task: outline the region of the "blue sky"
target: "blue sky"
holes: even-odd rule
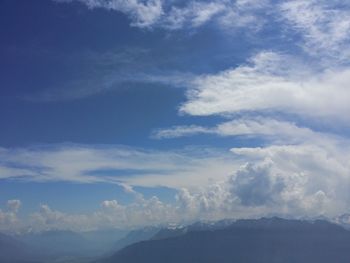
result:
[[[349,167],[350,148],[349,133],[350,69],[349,65],[350,7],[346,2],[316,0],[264,1],[248,0],[176,1],[158,0],[139,1],[99,0],[3,0],[0,4],[0,194],[0,230],[7,231],[62,229],[82,230],[113,227],[134,227],[152,224],[232,217],[253,217],[276,214],[299,217],[325,215],[330,217],[349,212]]]

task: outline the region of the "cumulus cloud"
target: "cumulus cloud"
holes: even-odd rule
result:
[[[286,186],[280,178],[275,178],[271,173],[271,169],[272,163],[267,162],[259,165],[253,165],[252,163],[248,163],[245,167],[237,171],[236,176],[232,180],[232,192],[237,195],[242,204],[246,206],[259,206],[265,204],[274,203],[277,195],[278,197]]]
[[[274,203],[277,211],[285,211],[291,214],[311,214],[320,213],[333,214],[340,213],[347,210],[349,200],[349,196],[346,189],[350,182],[348,175],[349,168],[348,164],[345,160],[349,153],[348,145],[335,151],[331,146],[330,148],[321,146],[302,144],[303,145],[273,146],[262,148],[232,149],[234,153],[247,158],[251,164],[245,167],[243,171],[243,175],[248,175],[241,178],[239,172],[233,181],[243,179],[244,189],[243,194],[240,198],[243,204],[265,204]],[[234,192],[240,193],[243,188],[237,187]],[[265,197],[256,202],[254,197]],[[261,184],[262,187],[255,187],[256,183]]]
[[[7,205],[8,209],[12,212],[17,213],[21,206],[21,201],[17,199],[13,199],[15,200],[9,200],[7,201]]]
[[[21,206],[21,201],[16,199],[12,200],[8,200],[6,204],[8,210],[4,210],[0,209],[0,231],[7,232],[14,232],[18,231],[21,227],[21,223],[17,215],[18,212]]]
[[[29,229],[35,232],[46,231],[52,229],[79,231],[85,231],[103,228],[123,228],[130,229],[142,226],[164,224],[173,220],[179,220],[179,214],[176,214],[176,207],[165,203],[161,201],[155,196],[146,199],[141,195],[129,204],[121,204],[116,200],[106,200],[101,202],[101,207],[94,212],[83,214],[78,213],[74,214],[67,213],[52,209],[49,205],[45,204],[41,205],[38,211],[30,215],[30,221],[22,225],[22,230]]]
[[[147,225],[188,222],[200,219],[214,220],[226,218],[258,217],[272,214],[298,217],[324,215],[330,217],[349,211],[350,195],[348,191],[350,184],[349,172],[350,168],[348,161],[350,157],[350,141],[345,138],[341,141],[332,137],[317,137],[313,140],[307,140],[294,144],[269,145],[264,147],[231,148],[232,160],[226,159],[224,165],[231,165],[231,169],[225,172],[224,176],[213,177],[220,171],[218,167],[206,166],[201,162],[202,170],[197,170],[198,174],[208,172],[213,178],[205,183],[195,185],[188,182],[193,174],[184,174],[182,179],[176,176],[172,179],[185,181],[187,185],[177,184],[177,192],[175,202],[165,203],[156,196],[146,198],[132,189],[130,185],[125,186],[126,191],[134,196],[134,201],[123,205],[117,200],[102,200],[100,209],[88,214],[71,214],[57,211],[46,205],[41,205],[39,211],[31,215],[29,223],[19,223],[16,214],[21,203],[17,200],[8,201],[8,211],[0,212],[0,217],[3,227],[11,225],[11,230],[26,226],[35,231],[41,231],[51,229],[67,229],[80,231],[105,227],[118,227],[133,228]],[[153,181],[160,183],[165,176],[159,176]],[[132,179],[129,184],[133,185]]]
[[[233,153],[244,162],[241,167],[234,171],[228,179],[215,183],[200,191],[195,192],[184,189],[178,193],[178,202],[188,214],[192,214],[196,218],[215,219],[229,217],[256,217],[273,214],[298,217],[324,215],[331,217],[348,211],[349,198],[348,189],[350,182],[348,172],[350,168],[346,160],[350,153],[348,144],[345,151],[341,146],[336,152],[332,147],[319,146],[306,144],[292,145],[270,146],[262,148],[238,148],[232,149]]]
[[[57,230],[69,230],[80,231],[92,229],[96,225],[95,218],[90,215],[84,214],[70,214],[51,209],[47,204],[41,204],[38,212],[31,214],[28,222],[26,222],[22,228],[22,231],[29,229],[34,232],[46,231],[54,229]]]

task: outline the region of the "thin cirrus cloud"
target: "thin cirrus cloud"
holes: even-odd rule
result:
[[[1,160],[0,167],[2,179],[15,179],[24,181],[47,182],[57,182],[61,181],[83,183],[110,183],[114,184],[152,187],[161,186],[176,188],[187,187],[191,188],[205,185],[211,180],[221,179],[227,177],[237,164],[230,161],[232,157],[227,153],[221,151],[192,149],[177,151],[156,151],[128,148],[120,146],[59,145],[46,147],[11,149],[2,148],[0,152]]]
[[[210,134],[224,137],[233,136],[240,136],[262,138],[266,138],[271,142],[279,144],[287,141],[291,144],[301,143],[300,142],[319,140],[324,137],[331,138],[331,137],[336,138],[334,135],[317,132],[305,127],[300,127],[294,123],[287,121],[280,121],[272,118],[262,117],[246,117],[244,118],[240,118],[220,123],[214,127],[205,127],[196,125],[180,126],[174,126],[170,128],[160,129],[153,131],[151,137],[155,139],[170,139],[203,134]]]
[[[259,10],[266,6],[268,1],[258,1],[254,0],[242,1],[220,0],[212,1],[191,1],[184,3],[181,1],[167,1],[155,0],[141,1],[137,0],[125,1],[115,0],[109,1],[87,0],[53,0],[60,3],[78,1],[91,9],[98,8],[122,12],[131,19],[131,26],[142,28],[149,28],[158,27],[170,30],[175,30],[183,28],[196,28],[214,20],[219,24],[225,28],[239,27],[251,25],[255,27],[254,23],[259,19],[252,14],[255,10]],[[235,23],[231,23],[234,18]]]
[[[304,42],[300,43],[305,50],[311,54],[327,53],[335,58],[336,56],[345,59],[349,53],[347,48],[344,55],[344,49],[350,34],[350,26],[349,5],[338,1],[332,1],[314,0],[310,1],[306,0],[299,0],[281,1],[273,2],[269,0],[260,1],[252,0],[238,0],[190,1],[184,4],[182,1],[167,1],[155,0],[141,1],[137,0],[127,1],[113,0],[109,1],[87,0],[53,0],[57,2],[79,2],[91,9],[100,8],[122,12],[131,18],[131,25],[142,28],[163,28],[169,30],[176,30],[186,28],[197,28],[210,22],[214,22],[218,26],[223,29],[243,28],[260,29],[266,24],[272,24],[283,21],[282,27],[287,30],[294,30],[302,35]]]
[[[89,8],[103,8],[109,10],[114,10],[122,12],[126,14],[131,17],[132,21],[132,25],[139,27],[147,27],[155,23],[163,13],[162,4],[162,0],[156,0],[140,1],[136,0],[126,1],[114,0],[110,1],[88,0],[54,0],[54,1],[63,3],[66,2],[71,2],[75,1],[80,2],[84,4]]]
[[[153,73],[144,73],[138,72],[132,75],[117,71],[113,73],[100,71],[98,74],[84,78],[79,78],[68,81],[60,85],[54,85],[54,86],[43,90],[34,95],[30,94],[22,97],[27,101],[38,102],[69,101],[85,98],[118,89],[124,87],[134,87],[139,85],[152,84],[159,84],[167,86],[185,87],[189,81],[193,78],[193,74],[189,73],[175,72],[163,72],[159,74]]]
[[[321,53],[326,58],[329,56],[338,61],[345,60],[349,57],[349,49],[347,43],[350,38],[350,6],[346,3],[341,3],[338,1],[321,1],[313,0],[309,1],[305,0],[294,0],[285,2],[280,5],[280,10],[281,16],[287,23],[290,27],[298,32],[302,35],[304,43],[302,45],[307,52],[318,57]]]
[[[262,28],[266,25],[279,28],[280,32],[277,36],[283,41],[284,32],[295,32],[301,36],[301,41],[295,40],[304,51],[306,56],[311,55],[313,62],[310,66],[309,60],[303,58],[303,54],[299,54],[299,64],[295,64],[294,54],[284,55],[274,51],[262,52],[254,58],[250,66],[244,65],[211,75],[195,76],[189,72],[163,72],[158,62],[150,66],[149,61],[154,60],[145,53],[135,52],[126,52],[128,58],[126,62],[120,63],[120,54],[101,54],[97,62],[90,61],[93,65],[97,65],[87,77],[71,80],[57,87],[50,88],[34,98],[47,101],[83,98],[121,86],[137,83],[164,83],[170,86],[188,86],[190,101],[181,108],[183,112],[196,115],[204,115],[210,112],[208,103],[205,107],[200,98],[207,100],[204,90],[213,98],[209,99],[214,102],[216,98],[216,91],[209,91],[210,82],[217,82],[219,93],[230,92],[229,97],[233,96],[239,99],[240,90],[246,89],[245,95],[250,96],[249,91],[254,93],[250,101],[234,101],[236,108],[229,107],[217,102],[218,110],[230,112],[235,111],[276,109],[280,111],[287,99],[291,98],[291,108],[283,109],[293,113],[304,110],[324,113],[324,109],[320,112],[314,105],[324,106],[327,102],[321,99],[338,96],[335,100],[342,98],[346,101],[347,95],[340,86],[345,85],[336,80],[342,79],[347,83],[348,71],[345,67],[349,53],[347,42],[350,37],[350,23],[349,6],[338,3],[330,4],[323,1],[305,1],[299,0],[283,1],[273,4],[268,1],[194,1],[184,4],[179,2],[157,1],[93,1],[77,0],[90,8],[101,8],[123,12],[130,17],[134,26],[152,28],[162,27],[168,30],[194,28],[210,23],[223,30],[236,27],[246,28],[250,32],[254,32],[256,27]],[[336,114],[339,108],[345,107],[346,102],[342,101],[330,106],[329,112],[333,111],[332,115]],[[108,69],[97,66],[107,58],[108,62],[115,58],[114,64],[109,64]],[[127,73],[120,70],[120,66],[131,68],[137,72],[131,76]],[[337,91],[332,94],[324,94],[324,90],[333,85],[337,86]],[[138,68],[141,64],[145,68],[153,67],[158,73],[150,71],[142,72]],[[267,72],[261,72],[266,67],[273,67],[273,71]],[[256,83],[258,84],[255,90],[248,88]],[[75,0],[56,0],[60,2],[71,2]],[[287,71],[288,75],[280,75],[282,71]],[[270,101],[277,97],[279,103]],[[261,103],[256,97],[266,101]],[[250,108],[251,104],[256,104],[255,108]],[[232,90],[225,89],[229,84]],[[232,94],[235,86],[237,93]],[[265,64],[261,61],[265,55]],[[269,14],[262,17],[262,13]],[[265,47],[268,51],[272,47]],[[311,73],[306,76],[305,71]],[[232,83],[231,79],[238,79]],[[304,81],[298,81],[302,77]],[[272,96],[267,96],[272,92]]]
[[[72,73],[72,76],[66,80],[57,83],[53,83],[49,86],[37,92],[23,95],[23,99],[36,102],[68,101],[85,98],[96,95],[126,86],[130,87],[147,84],[155,84],[169,85],[179,87],[184,87],[195,75],[185,72],[180,72],[172,70],[166,71],[158,69],[167,61],[161,59],[157,60],[153,59],[153,54],[149,49],[130,47],[128,48],[117,48],[103,52],[98,52],[90,50],[79,51],[72,54],[61,52],[57,54],[53,52],[49,54],[58,56],[65,67],[80,68],[78,72]]]

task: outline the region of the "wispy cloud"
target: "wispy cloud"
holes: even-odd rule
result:
[[[84,65],[92,65],[84,74],[53,87],[47,87],[39,94],[29,95],[30,99],[43,101],[77,99],[108,91],[123,86],[129,86],[147,83],[161,83],[173,86],[194,86],[189,93],[193,103],[196,96],[202,96],[199,86],[208,86],[210,81],[217,81],[221,87],[231,85],[230,94],[237,98],[240,89],[236,88],[237,94],[232,94],[233,86],[240,87],[256,86],[255,91],[251,88],[244,88],[247,96],[249,91],[254,93],[248,101],[238,103],[237,99],[230,105],[237,105],[235,110],[223,108],[223,104],[218,105],[218,111],[244,111],[252,104],[256,104],[255,109],[264,110],[271,108],[280,110],[281,106],[273,102],[264,105],[255,97],[266,98],[265,92],[270,93],[284,104],[284,98],[288,97],[294,105],[290,111],[296,111],[296,107],[304,108],[310,98],[320,97],[319,93],[331,86],[339,87],[340,83],[333,83],[334,79],[347,79],[347,68],[338,68],[347,63],[350,52],[347,46],[350,35],[350,6],[338,2],[332,4],[322,0],[305,1],[301,0],[271,2],[250,0],[242,1],[221,0],[209,1],[160,1],[156,0],[144,1],[118,1],[59,0],[59,2],[79,2],[91,8],[101,8],[123,12],[131,18],[132,25],[144,28],[162,28],[166,31],[185,29],[198,28],[209,23],[219,29],[225,31],[237,28],[244,28],[246,32],[255,32],[257,28],[262,28],[266,25],[276,29],[274,37],[283,41],[283,36],[294,37],[295,32],[300,35],[302,40],[285,43],[289,48],[295,49],[298,44],[306,53],[298,54],[300,62],[292,58],[296,54],[282,55],[277,52],[262,52],[251,60],[251,64],[229,69],[218,74],[196,77],[190,72],[165,71],[161,61],[154,60],[155,56],[144,50],[131,49],[101,54],[85,54]],[[190,109],[194,104],[188,103],[183,106],[183,112],[191,112],[197,115],[205,115],[208,109],[197,100],[197,109]],[[332,94],[343,98],[343,87]],[[310,104],[324,105],[321,99]],[[228,92],[228,88],[220,89],[219,94]],[[305,55],[311,55],[312,61],[304,59]],[[232,35],[226,35],[227,41],[232,41]],[[230,78],[237,79],[236,83],[229,82]],[[214,94],[210,101],[214,101],[217,95]],[[314,86],[320,86],[316,93]],[[322,113],[318,109],[308,109]],[[309,76],[303,71],[309,71]],[[301,83],[298,78],[304,79]],[[279,90],[275,92],[277,85]]]
[[[260,1],[252,0],[220,0],[183,2],[178,0],[173,1],[149,0],[145,1],[135,0],[129,1],[113,0],[109,1],[87,0],[53,0],[57,2],[79,2],[92,9],[97,8],[102,8],[121,12],[130,17],[132,26],[143,28],[162,28],[168,30],[172,30],[196,28],[210,23],[225,31],[243,28],[253,32],[263,28],[267,25],[281,29],[280,38],[287,31],[293,30],[302,36],[303,41],[299,43],[306,52],[318,58],[334,60],[346,62],[350,52],[346,45],[350,35],[350,5],[340,1],[308,0],[271,1],[267,0]]]
[[[192,136],[200,134],[210,134],[224,137],[231,136],[238,136],[253,137],[268,140],[272,143],[277,144],[288,142],[288,143],[293,144],[308,141],[315,141],[313,140],[321,141],[321,138],[336,138],[336,136],[329,134],[317,132],[305,127],[301,127],[292,122],[264,117],[243,117],[221,123],[213,127],[206,127],[194,125],[182,126],[176,126],[168,128],[154,130],[151,137],[155,139],[165,139],[178,138],[188,136]]]
[[[61,145],[54,146],[31,148],[9,149],[2,148],[0,153],[1,159],[0,166],[2,178],[41,182],[60,181],[84,183],[94,183],[101,182],[153,187],[158,186],[164,186],[173,188],[188,187],[195,187],[206,184],[213,179],[226,177],[234,168],[236,163],[227,161],[232,158],[228,153],[212,150],[207,151],[203,150],[163,151],[154,151],[113,146]]]
[[[57,83],[52,83],[52,85],[43,87],[37,92],[21,96],[26,100],[40,102],[63,101],[80,99],[108,92],[126,87],[133,87],[138,85],[153,84],[160,84],[165,86],[178,87],[185,87],[190,80],[195,76],[188,72],[184,72],[173,70],[161,70],[164,60],[153,59],[153,54],[150,50],[136,47],[114,49],[103,52],[98,52],[90,50],[85,50],[70,54],[61,53],[57,54],[50,54],[56,56],[69,67],[75,67],[79,68],[78,73],[72,73],[71,77]]]
[[[349,53],[348,42],[350,38],[350,7],[346,4],[335,1],[311,0],[295,0],[282,3],[280,6],[282,16],[290,26],[302,35],[304,43],[302,44],[307,52],[318,57],[329,56],[336,60],[347,60],[349,57]]]
[[[80,2],[84,4],[89,8],[103,8],[109,10],[113,10],[125,13],[126,14],[131,17],[133,26],[143,27],[147,27],[154,24],[161,17],[163,13],[162,4],[162,0],[146,0],[148,1],[130,0],[126,1],[120,0],[111,0],[107,1],[93,0],[53,0],[59,2],[71,2],[75,1]]]
[[[266,6],[268,1],[257,1],[253,0],[245,1],[221,0],[209,1],[189,1],[184,4],[183,1],[168,1],[155,0],[141,1],[137,0],[127,1],[113,0],[109,1],[87,0],[53,0],[57,2],[71,2],[76,1],[86,5],[89,8],[102,8],[121,12],[130,17],[132,26],[143,28],[152,28],[157,27],[169,30],[175,30],[183,28],[196,28],[206,24],[211,21],[219,22],[223,28],[236,28],[251,25],[255,27],[254,23],[258,20],[257,16],[252,13],[257,10],[261,9]]]

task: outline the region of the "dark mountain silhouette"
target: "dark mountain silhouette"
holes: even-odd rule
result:
[[[119,240],[113,245],[113,249],[110,253],[105,255],[102,259],[93,261],[95,263],[108,261],[111,256],[112,255],[117,251],[118,251],[132,244],[142,241],[148,240],[150,239],[160,231],[160,227],[146,227],[144,228],[138,229],[130,231],[127,235]]]
[[[18,240],[10,236],[0,233],[0,262],[3,263],[35,263],[39,262],[36,255],[24,244]]]
[[[232,263],[236,262],[259,263],[327,263],[331,262],[344,263],[350,262],[350,232],[340,226],[324,221],[308,221],[288,220],[277,218],[249,220],[239,220],[224,228],[219,229],[199,230],[188,231],[182,235],[178,235],[174,237],[159,238],[140,242],[129,246],[121,250],[108,259],[104,259],[99,262],[108,263],[143,263],[147,262],[158,263],[218,263]]]
[[[214,230],[222,229],[227,227],[233,223],[233,220],[219,220],[221,221],[211,222],[196,222],[187,226],[184,226],[170,227],[160,229],[151,239],[155,240],[157,239],[161,239],[174,237],[183,235],[189,232],[197,231]]]
[[[160,227],[148,227],[144,228],[131,231],[123,238],[122,238],[115,243],[114,247],[115,251],[117,251],[131,244],[133,244],[142,241],[151,239],[152,237],[160,231]]]

